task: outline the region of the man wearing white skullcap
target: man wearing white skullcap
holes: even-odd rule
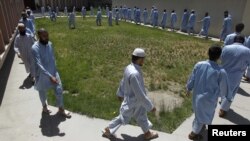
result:
[[[120,114],[110,122],[109,126],[104,129],[103,133],[103,137],[111,138],[114,137],[114,133],[118,130],[118,128],[122,125],[128,124],[131,118],[134,118],[139,126],[141,127],[144,133],[144,138],[147,140],[153,139],[158,137],[158,134],[150,131],[151,126],[152,128],[152,123],[148,120],[147,113],[148,112],[154,112],[157,110],[156,109],[147,95],[144,84],[143,75],[141,69],[144,63],[145,55],[146,57],[145,52],[142,48],[137,48],[133,51],[132,56],[132,63],[127,66],[124,71],[124,75],[117,92],[118,99],[122,101],[122,103],[120,109]]]
[[[34,40],[33,36],[27,32],[27,30],[24,24],[23,23],[19,23],[18,26],[18,34],[15,39],[14,44],[14,49],[17,55],[23,62],[25,66],[26,72],[29,73],[29,78],[35,77],[34,76],[34,69],[33,60],[31,52],[32,45],[33,45],[35,41]]]

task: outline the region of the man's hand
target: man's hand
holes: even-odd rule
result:
[[[52,76],[53,77],[50,77],[51,82],[55,84],[58,84],[59,83],[57,79],[56,78]]]
[[[191,91],[190,93],[190,91],[186,91],[186,96],[190,96]]]
[[[156,112],[156,108],[154,106],[153,109],[152,108],[151,112],[154,113]]]
[[[118,100],[121,102],[123,102],[124,98],[119,96],[118,95]]]

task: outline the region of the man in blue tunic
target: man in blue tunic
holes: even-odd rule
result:
[[[208,30],[210,26],[210,17],[208,11],[207,13],[206,11],[205,16],[201,21],[198,22],[202,22],[202,28],[199,34],[199,36],[204,35],[207,40],[208,38]]]
[[[223,69],[224,68],[228,75],[229,81],[230,93],[226,94],[222,94],[222,99],[221,108],[219,114],[220,117],[222,117],[226,116],[227,112],[230,108],[232,102],[237,92],[242,78],[244,74],[247,67],[248,66],[250,65],[250,49],[244,46],[245,37],[244,39],[244,37],[240,35],[236,35],[236,37],[234,39],[234,44],[225,46],[223,49],[221,57],[222,65]],[[228,98],[223,97],[226,95],[229,95]]]
[[[157,27],[158,25],[158,11],[155,7],[153,15],[154,18],[153,27]]]
[[[109,26],[112,26],[112,11],[110,9],[108,17],[108,22]]]
[[[220,38],[220,41],[224,41],[227,36],[228,35],[232,33],[232,20],[230,15],[229,17],[229,13],[230,12],[226,11],[224,13],[224,18],[223,25]]]
[[[75,13],[71,12],[69,15],[68,19],[69,23],[69,28],[71,29],[75,29],[76,25],[75,24]]]
[[[147,24],[148,16],[148,12],[146,7],[143,12],[143,22],[145,26]]]
[[[131,8],[128,8],[128,20],[131,21],[132,21],[132,12]]]
[[[83,5],[81,11],[81,13],[83,18],[85,18],[86,14],[86,9]]]
[[[150,22],[153,27],[154,21],[154,9],[155,11],[154,7],[151,8],[150,17]]]
[[[39,96],[43,107],[42,112],[49,114],[51,113],[47,106],[47,94],[46,94],[49,89],[54,89],[55,94],[58,108],[58,114],[59,114],[66,118],[70,118],[71,117],[70,113],[68,113],[64,110],[63,97],[63,90],[62,85],[59,74],[57,70],[56,65],[54,54],[51,41],[50,43],[49,41],[49,37],[48,32],[44,29],[40,29],[38,32],[39,40],[32,47],[32,53],[34,61],[35,69],[35,89],[39,92]]]
[[[242,23],[240,23],[236,25],[235,28],[235,32],[228,35],[227,36],[224,42],[224,46],[233,44],[234,43],[234,39],[237,35],[241,35],[241,33],[244,29],[244,24]]]
[[[26,12],[22,12],[22,17],[19,22],[23,23],[27,29],[28,28],[34,35],[35,33],[35,28],[33,23],[32,20],[27,17],[27,13]]]
[[[94,10],[93,6],[90,6],[90,16],[94,16]]]
[[[116,25],[119,25],[119,11],[120,10],[116,9],[115,17],[115,21]]]
[[[137,7],[136,14],[135,23],[137,24],[141,24],[141,12],[139,7]]]
[[[250,68],[249,65],[244,76],[244,80],[246,81],[250,81]],[[248,37],[247,38],[246,36],[244,45],[250,49],[250,36]]]
[[[194,67],[193,71],[187,83],[187,95],[190,95],[190,91],[194,90],[193,91],[192,103],[193,109],[195,116],[192,127],[192,131],[188,136],[190,140],[199,140],[203,137],[199,134],[205,126],[211,124],[214,116],[215,111],[217,104],[218,98],[220,95],[220,93],[228,93],[229,91],[227,76],[225,70],[220,67],[217,63],[220,57],[222,51],[221,47],[217,46],[213,46],[208,49],[209,60],[205,61],[198,62]]]
[[[190,32],[192,32],[193,35],[194,33],[194,28],[196,20],[196,17],[195,12],[196,11],[192,10],[189,18],[187,28],[188,28],[187,31],[190,36]]]
[[[65,6],[64,11],[65,16],[68,16],[68,11],[67,6]]]
[[[166,9],[164,9],[162,17],[162,19],[161,23],[162,29],[165,29],[166,28],[167,18],[167,14]]]
[[[182,18],[181,24],[181,28],[180,28],[182,32],[187,32],[187,27],[189,16],[187,9],[184,9],[184,12]]]
[[[171,14],[171,22],[170,20],[171,24],[170,22],[171,25],[170,26],[172,31],[176,30],[175,29],[175,25],[177,21],[177,16],[175,10],[173,10]]]
[[[102,15],[101,10],[102,9],[98,9],[97,14],[96,20],[96,24],[97,26],[101,26]]]
[[[105,128],[103,132],[103,136],[109,138],[113,137],[115,132],[116,132],[121,125],[125,125],[128,124],[131,118],[135,118],[138,124],[142,129],[144,133],[144,138],[147,140],[153,139],[158,137],[158,134],[151,131],[150,130],[151,126],[152,128],[152,123],[148,120],[147,113],[148,112],[155,112],[156,110],[151,101],[148,97],[145,89],[142,71],[141,68],[144,64],[145,54],[144,50],[140,48],[136,48],[132,54],[132,63],[126,67],[124,73],[122,81],[121,80],[119,91],[118,89],[117,95],[119,99],[123,99],[122,102],[120,109],[120,114],[110,122],[109,126]]]

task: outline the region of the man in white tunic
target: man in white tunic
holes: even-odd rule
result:
[[[32,53],[34,61],[35,69],[35,88],[39,93],[40,100],[42,104],[43,108],[42,112],[48,114],[52,112],[48,109],[47,104],[47,94],[46,94],[49,89],[54,89],[55,94],[58,108],[58,114],[59,114],[66,118],[70,118],[71,117],[70,113],[66,113],[64,109],[63,98],[63,90],[61,80],[59,74],[57,70],[56,65],[53,48],[52,49],[52,44],[53,43],[49,42],[49,37],[48,33],[45,29],[42,29],[38,30],[39,41],[35,42],[33,46],[32,47]]]
[[[218,99],[220,95],[220,93],[228,93],[229,91],[227,76],[226,71],[220,67],[217,63],[217,60],[219,60],[222,51],[221,47],[217,46],[211,46],[208,51],[209,59],[210,60],[198,62],[195,66],[191,75],[187,83],[187,95],[189,95],[191,90],[193,90],[193,96],[192,103],[193,109],[195,116],[192,127],[192,131],[188,136],[190,140],[199,140],[203,137],[199,134],[205,126],[205,125],[210,124],[211,124],[214,117],[214,115]]]
[[[31,52],[32,45],[34,44],[34,40],[33,36],[29,34],[26,32],[26,28],[24,24],[23,23],[19,23],[18,25],[18,29],[19,33],[16,37],[14,43],[14,49],[18,57],[21,58],[25,66],[26,72],[29,73],[30,73],[29,76],[30,78],[34,77],[34,71],[33,58]]]
[[[142,129],[144,133],[144,138],[148,140],[153,139],[158,137],[158,134],[150,131],[151,126],[152,128],[152,123],[148,120],[147,113],[148,112],[155,112],[156,110],[151,101],[147,96],[144,84],[143,76],[141,68],[144,63],[145,54],[144,50],[140,48],[136,48],[132,54],[132,63],[125,68],[124,75],[119,88],[117,95],[120,99],[123,99],[123,101],[120,108],[120,114],[110,122],[109,126],[105,128],[103,132],[103,136],[108,138],[112,138],[117,130],[122,125],[128,124],[131,118],[135,118],[138,124]]]
[[[238,35],[234,38],[234,44],[226,46],[223,49],[221,57],[222,66],[226,71],[228,75],[229,81],[230,93],[226,94],[222,94],[222,99],[221,108],[219,114],[220,117],[222,117],[226,116],[228,110],[229,110],[233,100],[238,90],[241,80],[246,69],[250,64],[250,49],[244,46],[245,37]],[[229,95],[228,98],[223,97],[223,95]]]

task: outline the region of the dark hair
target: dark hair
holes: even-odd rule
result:
[[[224,17],[228,17],[229,13],[228,11],[224,11]]]
[[[234,43],[242,43],[242,45],[245,41],[245,38],[244,37],[240,35],[236,35],[234,39]]]
[[[172,10],[172,13],[176,12],[174,11],[176,10]]]
[[[206,18],[209,14],[207,11],[205,14]]]
[[[187,9],[184,9],[184,12],[187,12]]]
[[[142,58],[143,57],[140,57],[132,55],[132,62],[134,63],[138,60]]]
[[[196,12],[194,10],[190,12],[194,14]]]
[[[221,47],[217,45],[214,45],[210,47],[208,51],[209,60],[214,61],[216,61],[220,58],[222,51]]]
[[[166,9],[164,9],[164,12],[166,12]]]
[[[235,30],[237,33],[241,33],[242,32],[244,28],[244,24],[243,23],[239,23],[235,26]]]

